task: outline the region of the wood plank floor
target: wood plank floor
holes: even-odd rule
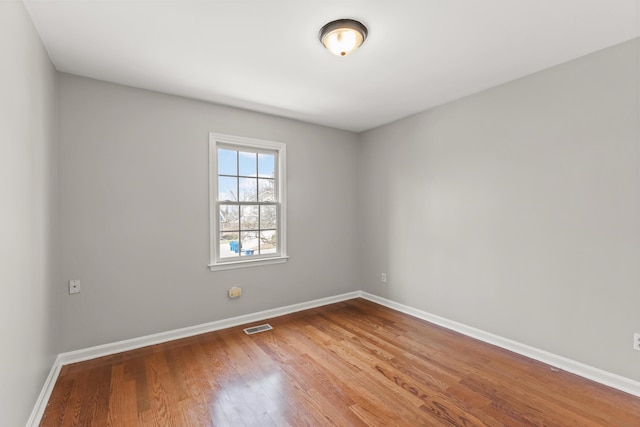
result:
[[[269,320],[275,330],[247,336],[240,327],[214,332],[63,367],[42,420],[41,426],[370,426],[389,425],[412,426],[640,426],[640,399],[517,355],[361,299],[356,299]]]

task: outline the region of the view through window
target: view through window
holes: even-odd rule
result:
[[[212,154],[212,186],[215,190],[212,213],[212,235],[213,264],[219,264],[279,257],[283,255],[283,221],[282,217],[283,191],[281,180],[284,144],[240,138],[234,142],[226,138],[214,138],[215,146],[211,146]]]

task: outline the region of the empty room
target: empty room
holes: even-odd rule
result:
[[[0,328],[3,348],[0,367],[0,426],[640,426],[640,2],[636,0],[309,0],[76,0],[0,0]]]

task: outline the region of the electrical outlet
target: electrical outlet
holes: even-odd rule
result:
[[[69,283],[69,294],[75,294],[80,293],[81,288],[81,284],[80,280],[70,280]]]
[[[381,282],[383,283],[387,283],[387,274],[385,273],[381,273]]]
[[[233,287],[228,290],[228,294],[229,298],[237,298],[241,296],[242,294],[242,288],[238,287]]]
[[[640,351],[640,333],[634,333],[634,341],[633,346],[634,350],[636,350]]]

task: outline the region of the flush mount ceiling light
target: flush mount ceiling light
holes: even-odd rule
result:
[[[328,23],[322,27],[319,34],[319,38],[322,44],[332,53],[338,56],[345,56],[353,52],[366,40],[368,33],[367,28],[361,23],[355,20],[349,19],[340,19]]]

